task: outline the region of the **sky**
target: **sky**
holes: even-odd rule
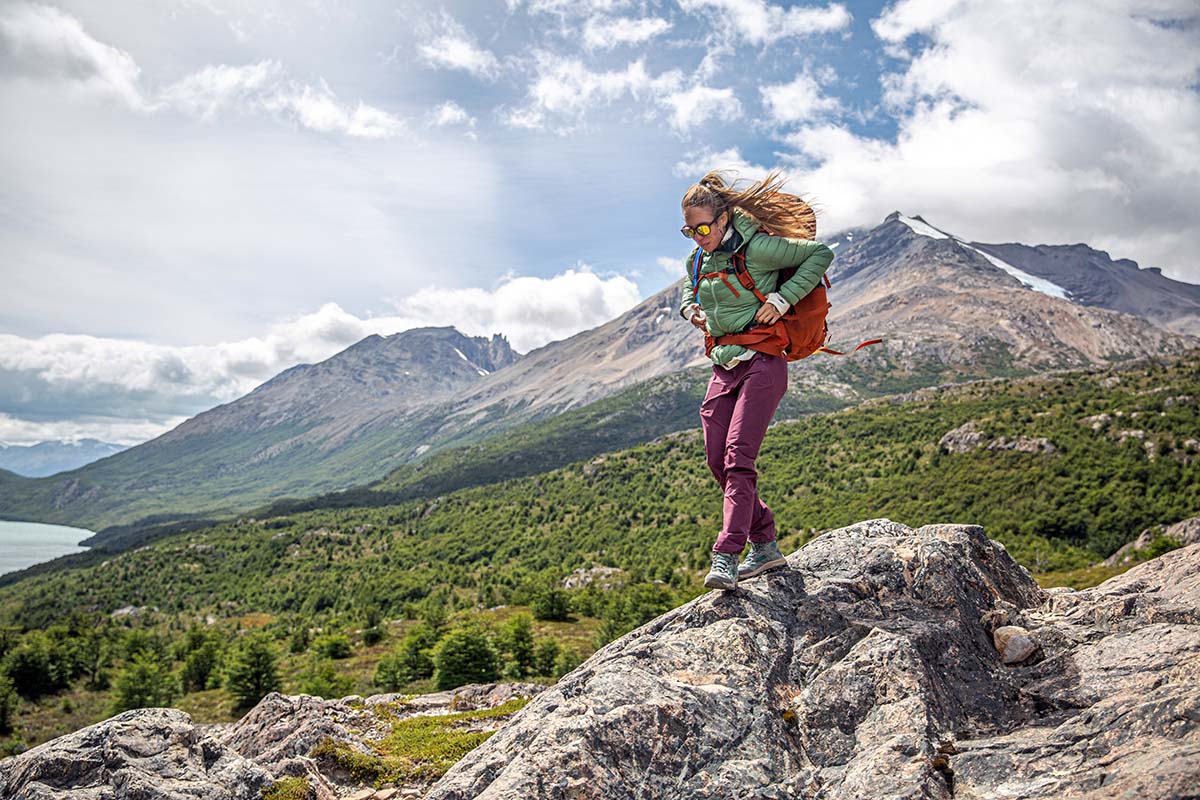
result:
[[[706,170],[723,167],[750,181],[776,168],[819,209],[820,234],[875,224],[897,209],[975,242],[1085,243],[1195,284],[1200,278],[1200,6],[1194,1],[899,0],[895,2],[788,3],[771,0],[510,0],[434,3],[315,0],[135,0],[0,2],[0,444],[89,437],[128,445],[150,439],[211,406],[237,398],[289,366],[322,360],[371,333],[387,335],[422,325],[453,325],[471,336],[501,333],[522,353],[611,319],[679,278],[689,245],[680,235],[679,198]]]

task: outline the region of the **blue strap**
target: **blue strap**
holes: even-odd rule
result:
[[[697,248],[693,263],[692,275],[693,279],[693,289],[694,299],[698,299],[698,284],[700,272],[700,265],[703,253],[702,248]]]

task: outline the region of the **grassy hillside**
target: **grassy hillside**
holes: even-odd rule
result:
[[[720,498],[702,461],[702,442],[694,431],[541,474],[390,506],[329,509],[229,522],[172,537],[89,568],[37,575],[0,590],[0,620],[36,626],[85,604],[107,611],[128,604],[199,613],[219,607],[276,613],[346,608],[357,593],[369,590],[387,610],[424,597],[433,585],[452,585],[487,605],[508,600],[527,580],[601,563],[667,579],[678,569],[699,570],[719,524]],[[761,491],[774,508],[788,546],[795,546],[815,532],[882,515],[914,526],[937,521],[981,524],[1034,571],[1080,566],[1107,555],[1148,526],[1200,514],[1200,470],[1195,439],[1200,366],[1195,357],[1168,367],[980,383],[929,391],[772,427],[763,449]],[[973,421],[986,444],[1044,437],[1053,453],[986,448],[951,455],[938,444],[945,433]],[[1097,429],[1080,419],[1108,413],[1111,421]]]

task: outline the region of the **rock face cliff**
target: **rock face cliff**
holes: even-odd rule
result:
[[[518,693],[537,696],[432,786],[362,788],[352,797],[412,797],[428,787],[427,800],[546,798],[958,798],[1128,798],[1177,800],[1200,797],[1200,543],[1180,548],[1087,591],[1044,590],[976,526],[936,525],[915,529],[877,519],[823,534],[789,557],[790,570],[771,571],[729,593],[708,593],[606,646],[554,687],[478,687],[458,696],[431,696],[402,713],[420,715],[464,707],[490,707]],[[327,701],[272,695],[233,728],[203,733],[177,710],[132,711],[0,763],[0,798],[255,798],[285,776],[306,777],[310,798],[346,797],[359,787],[316,751],[328,739],[369,755],[378,719],[369,712],[395,697]]]
[[[914,530],[882,519],[827,533],[789,557],[790,568],[745,583],[734,593],[711,592],[612,643],[537,698],[490,740],[460,761],[427,795],[428,800],[526,798],[1174,798],[1195,797],[1200,779],[1200,545],[1175,551],[1089,591],[1045,591],[977,526],[937,525]],[[1021,664],[1005,665],[996,647],[996,629],[1022,626],[1039,647]]]

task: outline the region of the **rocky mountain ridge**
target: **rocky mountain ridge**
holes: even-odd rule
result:
[[[255,798],[286,775],[303,782],[308,798],[425,796],[426,800],[548,798],[995,798],[1193,798],[1200,771],[1200,543],[1180,548],[1089,590],[1043,589],[976,525],[929,525],[915,530],[886,520],[872,520],[822,534],[789,557],[789,566],[742,583],[736,591],[706,593],[608,645],[526,705],[431,787],[421,782],[364,786],[321,754],[331,750],[313,743],[330,739],[370,760],[385,698],[329,700],[272,696],[228,731],[202,731],[179,712],[155,709],[130,712],[0,762],[0,795],[13,798],[134,796],[154,800],[190,797]],[[467,707],[486,707],[522,691],[483,687],[468,693]]]

